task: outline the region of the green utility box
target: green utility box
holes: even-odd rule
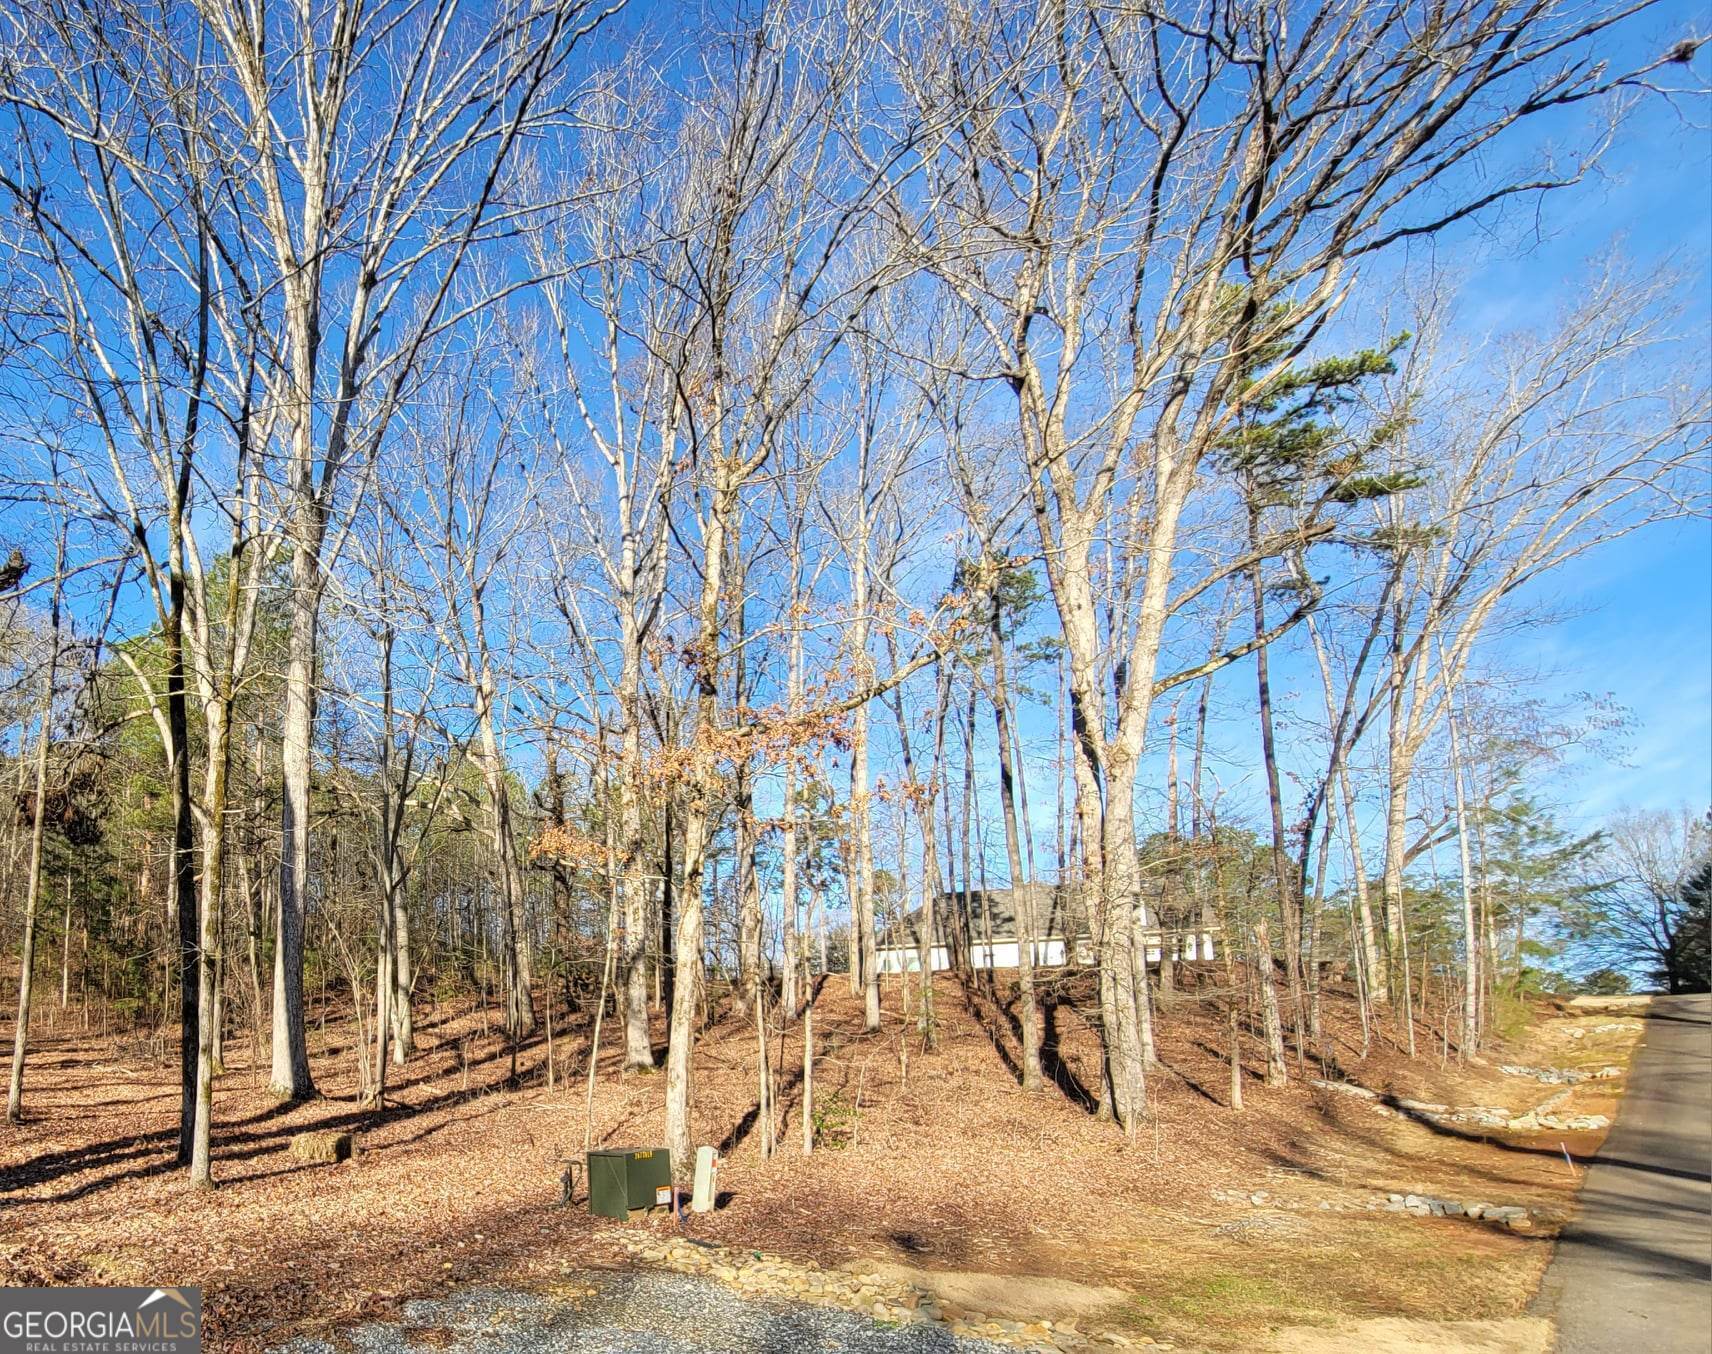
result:
[[[662,1147],[651,1149],[606,1149],[590,1151],[586,1160],[590,1210],[594,1214],[622,1220],[630,1218],[632,1210],[653,1208],[659,1200],[658,1191],[672,1184],[669,1150]]]

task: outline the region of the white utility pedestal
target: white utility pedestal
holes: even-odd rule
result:
[[[711,1145],[697,1148],[691,1206],[693,1212],[704,1213],[713,1209],[715,1203],[718,1157],[716,1150]]]

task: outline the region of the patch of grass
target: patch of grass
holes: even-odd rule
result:
[[[1140,1291],[1124,1305],[1118,1324],[1149,1335],[1213,1349],[1254,1349],[1270,1331],[1287,1326],[1323,1326],[1366,1317],[1403,1316],[1424,1320],[1508,1317],[1520,1312],[1538,1275],[1537,1262],[1518,1256],[1516,1240],[1480,1231],[1367,1218],[1318,1219],[1314,1233],[1283,1243],[1205,1249],[1201,1243],[1171,1247],[1163,1236],[1149,1238],[1161,1247],[1130,1286]]]
[[[1146,1329],[1206,1339],[1210,1336],[1240,1337],[1271,1325],[1316,1324],[1333,1319],[1338,1313],[1323,1308],[1309,1290],[1281,1279],[1245,1270],[1214,1268],[1198,1273],[1183,1273],[1159,1292],[1136,1296],[1132,1302],[1135,1323]]]
[[[1490,1015],[1493,1028],[1503,1039],[1516,1039],[1521,1037],[1533,1023],[1537,1015],[1536,1006],[1525,998],[1518,998],[1512,993],[1500,991],[1493,994],[1490,1009]]]

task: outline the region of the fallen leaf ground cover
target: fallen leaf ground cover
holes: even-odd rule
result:
[[[1305,1078],[1350,1079],[1389,1096],[1528,1108],[1556,1089],[1497,1071],[1502,1062],[1582,1068],[1623,1061],[1634,1036],[1610,1016],[1539,1006],[1522,1034],[1476,1067],[1402,1055],[1388,1036],[1364,1057],[1348,998],[1327,994],[1324,1044],[1282,1089],[1246,1079],[1244,1111],[1230,1110],[1222,1010],[1196,993],[1163,997],[1150,1123],[1129,1143],[1091,1112],[1099,1062],[1087,992],[1068,979],[1052,987],[1045,1022],[1053,1079],[1044,1095],[1024,1095],[1015,1082],[1016,1032],[1004,1001],[939,977],[940,1046],[926,1053],[894,987],[886,992],[887,1025],[869,1035],[842,976],[828,978],[816,1003],[816,1103],[830,1146],[801,1155],[800,1025],[786,1027],[772,1048],[779,1079],[779,1154],[762,1160],[756,1128],[756,1030],[721,1006],[699,1047],[695,1072],[697,1137],[722,1148],[721,1208],[691,1221],[696,1236],[825,1263],[893,1262],[933,1270],[1067,1279],[1128,1292],[1093,1324],[1206,1347],[1249,1347],[1267,1331],[1383,1316],[1437,1321],[1511,1318],[1521,1312],[1544,1267],[1555,1222],[1571,1210],[1579,1167],[1600,1134],[1480,1134],[1311,1087]],[[417,1056],[392,1074],[386,1109],[359,1105],[352,1022],[336,1006],[312,1013],[311,1059],[320,1097],[299,1105],[276,1102],[242,1035],[230,1040],[216,1103],[216,1190],[191,1192],[173,1161],[177,1100],[173,1063],[159,1041],[85,1033],[75,1011],[58,1015],[30,1060],[24,1125],[0,1129],[0,1280],[9,1283],[177,1283],[204,1287],[210,1348],[247,1350],[391,1312],[401,1300],[479,1280],[526,1284],[592,1266],[628,1263],[616,1241],[623,1228],[674,1226],[665,1218],[618,1225],[558,1205],[560,1170],[583,1149],[588,1037],[582,1026],[556,1030],[551,1090],[544,1036],[512,1050],[491,1013],[462,1000],[422,1012]],[[652,1145],[663,1138],[662,1077],[623,1073],[609,1021],[594,1086],[592,1130],[595,1145]],[[1372,1208],[1392,1190],[1526,1205],[1539,1221],[1529,1234]],[[352,1131],[358,1153],[339,1166],[306,1165],[287,1152],[291,1135],[310,1128]],[[1612,1113],[1621,1081],[1574,1087],[1575,1113]],[[1438,1049],[1438,1031],[1422,1023],[1417,1044]]]

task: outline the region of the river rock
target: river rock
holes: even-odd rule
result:
[[[1310,1083],[1318,1088],[1371,1100],[1378,1098],[1378,1093],[1352,1083],[1311,1078]]]

